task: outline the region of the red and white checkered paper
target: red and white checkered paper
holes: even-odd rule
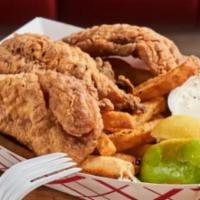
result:
[[[96,176],[86,174],[82,173],[78,173],[78,174],[65,178],[61,180],[55,181],[46,186],[54,189],[71,195],[76,196],[82,199],[93,200],[200,200],[200,184],[188,185],[169,185],[161,184],[139,183],[133,183],[125,181],[120,181],[113,179]],[[4,171],[13,165],[25,159],[21,157],[1,146],[0,147],[0,170]]]

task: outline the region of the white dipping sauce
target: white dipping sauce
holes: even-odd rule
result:
[[[200,119],[200,75],[196,75],[189,78],[183,85],[172,90],[168,97],[168,105],[172,115],[187,115]]]

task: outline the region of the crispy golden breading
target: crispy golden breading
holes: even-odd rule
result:
[[[109,135],[107,135],[104,133],[103,133],[98,140],[97,145],[97,147],[96,147],[100,155],[105,156],[110,156],[116,153],[116,148],[113,143],[108,136]]]
[[[144,107],[144,112],[136,114],[133,115],[134,119],[137,123],[143,123],[153,119],[154,116],[159,114],[165,111],[166,109],[166,101],[164,97],[159,97],[154,99],[153,99],[149,101],[147,101],[143,103]]]
[[[80,81],[73,77],[67,76],[60,74],[56,73],[52,73],[52,71],[46,71],[44,72],[38,72],[39,81],[42,89],[47,99],[47,105],[56,119],[62,127],[64,131],[73,136],[80,137],[87,134],[92,132],[95,128],[95,123],[98,123],[95,115],[98,115],[99,110],[97,107],[98,103],[87,91],[83,84],[82,86]]]
[[[134,110],[137,106],[138,102],[135,97],[131,94],[126,94],[123,90],[119,89],[115,83],[106,74],[107,72],[102,73],[97,69],[100,64],[102,69],[105,64],[108,67],[104,67],[108,70],[109,66],[103,62],[97,64],[93,58],[76,47],[72,47],[65,43],[60,41],[55,42],[51,40],[47,37],[35,34],[23,34],[21,35],[17,35],[12,38],[5,40],[0,46],[0,73],[7,74],[13,74],[23,72],[31,72],[34,70],[44,69],[52,70],[63,73],[66,73],[79,79],[87,86],[89,92],[94,96],[99,99],[108,98],[114,104],[115,108],[120,109],[132,109]]]
[[[130,129],[135,128],[136,124],[134,119],[132,115],[128,113],[124,112],[115,111],[112,111],[108,112],[103,112],[102,115],[104,126],[104,130],[108,131],[112,131],[118,129]]]
[[[112,111],[114,110],[114,106],[110,100],[106,98],[104,98],[105,99],[101,99],[99,102],[99,105],[101,112],[105,112]]]
[[[17,139],[17,140],[31,149],[38,155],[46,154],[54,152],[65,152],[77,162],[81,161],[91,154],[96,147],[96,143],[102,132],[103,125],[97,101],[89,94],[84,86],[79,80],[71,76],[61,74],[51,71],[46,71],[36,74],[30,73],[15,75],[0,75],[0,127],[0,131]]]
[[[153,128],[160,120],[153,120],[155,121],[148,122],[143,124],[139,126],[139,125],[133,129],[124,129],[114,132],[113,133],[109,135],[109,137],[113,142],[116,147],[118,153],[126,150],[143,144],[150,143],[155,140],[151,135],[150,132]]]
[[[180,63],[183,58],[181,54],[176,46],[172,41],[165,37],[157,33],[149,28],[143,27],[133,26],[126,24],[115,24],[113,25],[107,25],[95,26],[73,34],[64,38],[63,41],[72,45],[80,47],[84,51],[88,53],[93,56],[103,56],[116,55],[125,56],[132,55],[138,57],[144,61],[148,66],[153,74],[159,74],[164,73],[180,64]]]
[[[133,177],[135,173],[134,166],[131,162],[123,160],[118,158],[107,156],[88,156],[85,161],[82,162],[80,166],[84,172],[89,173],[100,176],[104,176],[114,178],[125,177],[129,178]]]
[[[168,94],[170,91],[179,86],[183,83],[191,76],[197,73],[200,68],[199,59],[195,57],[188,57],[186,61],[184,63],[173,69],[164,74],[158,76],[154,78],[148,80],[137,87],[136,87],[134,91],[134,95],[140,97],[142,101],[145,101],[158,97]]]

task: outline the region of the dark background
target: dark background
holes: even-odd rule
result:
[[[200,56],[200,0],[0,0],[0,37],[2,38],[33,18],[37,16],[41,16],[72,24],[84,27],[88,27],[93,25],[105,23],[109,24],[116,23],[126,23],[150,27],[174,40],[180,48],[183,53],[188,54],[194,54]]]

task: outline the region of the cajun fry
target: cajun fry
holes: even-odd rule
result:
[[[197,73],[199,69],[199,64],[196,57],[189,57],[188,58],[184,63],[173,69],[164,74],[162,74],[154,78],[148,80],[137,87],[136,87],[134,91],[134,95],[140,97],[142,101],[148,100],[151,99],[168,94],[171,90],[177,87],[187,80],[189,77]]]
[[[114,178],[118,178],[122,176],[125,177],[130,178],[134,176],[135,172],[134,166],[132,163],[118,158],[106,156],[88,156],[88,158],[84,161],[82,162],[80,166],[83,170],[85,172],[90,173],[96,175],[109,177]]]
[[[103,120],[104,124],[104,130],[111,131],[118,129],[131,129],[135,127],[135,121],[133,117],[133,116],[128,113],[116,111],[111,111],[109,112],[104,112],[102,115]]]
[[[109,135],[110,138],[113,142],[117,149],[117,152],[121,152],[128,149],[133,148],[140,145],[153,142],[155,139],[151,136],[150,132],[153,128],[160,120],[161,119],[158,119],[153,121],[145,123],[144,124],[139,126],[134,129],[125,129],[118,131],[114,132],[114,133]]]
[[[100,155],[105,156],[110,156],[116,153],[116,148],[113,143],[108,136],[108,134],[107,136],[104,132],[99,139],[97,143],[97,149]]]
[[[144,102],[145,111],[143,113],[135,114],[133,116],[136,122],[141,123],[146,122],[152,119],[152,117],[165,111],[166,107],[166,102],[164,97],[159,97],[150,101]]]

